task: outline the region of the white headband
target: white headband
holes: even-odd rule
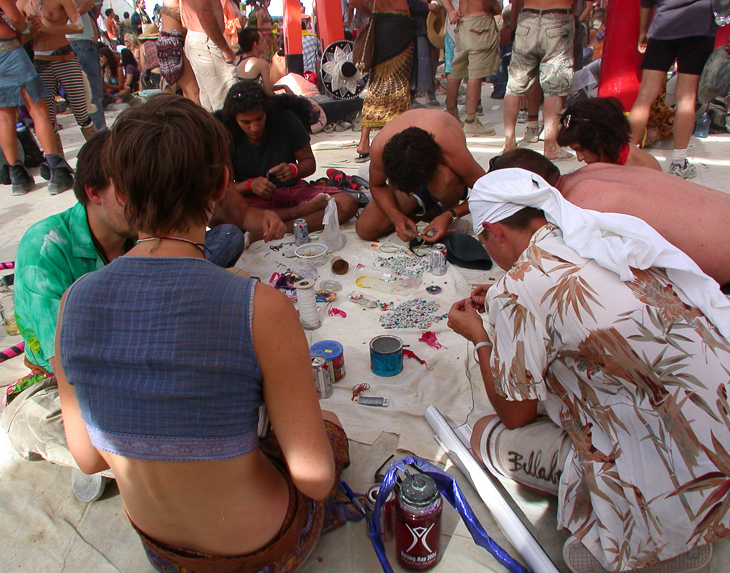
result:
[[[630,268],[643,269],[654,267],[664,268],[670,280],[681,289],[687,300],[701,311],[718,329],[726,339],[730,341],[730,302],[713,279],[702,272],[695,262],[669,242],[643,220],[624,214],[604,213],[580,208],[564,199],[560,192],[538,175],[522,169],[510,168],[494,171],[480,178],[473,187],[468,200],[475,234],[483,232],[482,223],[496,223],[529,206],[543,211],[547,220],[561,229],[565,243],[582,257],[595,260],[597,264],[619,275],[623,282],[633,278]]]

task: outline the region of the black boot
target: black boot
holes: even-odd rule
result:
[[[61,165],[51,170],[50,181],[48,187],[48,191],[50,195],[56,195],[71,188],[74,182],[73,171],[64,161]]]
[[[19,162],[10,167],[10,177],[12,185],[12,194],[15,196],[23,195],[30,191],[34,187],[35,183],[32,177],[21,163]]]

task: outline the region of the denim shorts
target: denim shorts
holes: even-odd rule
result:
[[[34,103],[46,97],[47,91],[43,83],[40,79],[28,55],[22,47],[8,51],[0,52],[0,108],[10,108],[24,105],[21,88],[25,89]]]

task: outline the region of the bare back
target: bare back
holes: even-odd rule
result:
[[[525,0],[521,9],[528,8],[536,10],[561,9],[572,9],[573,4],[573,0]]]
[[[595,163],[580,169],[574,173],[562,176],[557,185],[566,199],[580,207],[603,212],[625,213],[643,219],[670,242],[690,256],[702,270],[722,285],[730,281],[730,243],[727,239],[727,226],[730,219],[730,195],[721,191],[698,185],[675,176],[642,167],[619,166],[602,163]]]
[[[378,12],[401,12],[410,13],[408,6],[407,0],[375,0],[375,10]]]
[[[273,539],[279,531],[288,507],[288,487],[284,478],[266,457],[257,449],[233,460],[198,462],[167,462],[138,460],[100,452],[113,471],[128,515],[133,523],[146,534],[156,540],[166,544],[218,555],[243,555],[260,549]]]
[[[371,185],[385,184],[385,177],[382,171],[382,155],[385,144],[396,134],[410,127],[418,127],[432,134],[436,142],[442,150],[441,162],[451,169],[470,187],[481,177],[485,174],[484,169],[476,162],[467,149],[466,140],[463,130],[457,120],[452,116],[445,112],[437,110],[410,110],[385,125],[373,140],[371,146]],[[379,172],[375,182],[373,181],[374,169]]]

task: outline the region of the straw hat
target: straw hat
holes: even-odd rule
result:
[[[427,36],[432,45],[440,49],[444,49],[445,41],[445,27],[447,14],[446,9],[440,5],[438,10],[429,12],[427,18]]]
[[[143,33],[137,38],[140,40],[145,40],[156,39],[160,37],[160,33],[158,27],[153,23],[145,24],[143,29]]]

